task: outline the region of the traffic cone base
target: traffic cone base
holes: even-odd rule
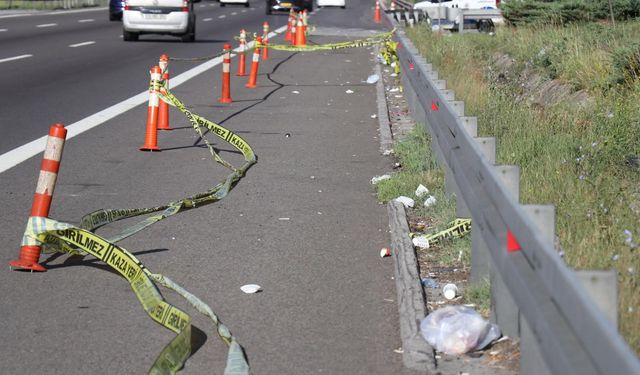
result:
[[[20,252],[20,258],[16,260],[9,262],[9,266],[16,269],[20,269],[33,271],[40,272],[46,272],[46,268],[39,264],[38,261],[40,256],[41,248],[38,246],[22,246]]]

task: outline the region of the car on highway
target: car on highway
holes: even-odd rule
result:
[[[118,21],[122,19],[123,10],[124,6],[124,0],[110,0],[109,3],[109,20],[112,21]]]
[[[313,9],[313,0],[266,0],[266,14],[269,15],[274,11],[290,11],[291,8],[295,11],[300,11],[305,9],[310,13]]]
[[[225,7],[228,4],[238,4],[246,6],[244,7],[249,7],[250,5],[249,0],[219,0],[220,5],[221,7]]]
[[[316,5],[320,8],[329,6],[334,7],[340,7],[345,10],[346,4],[346,0],[316,0]]]
[[[164,34],[177,36],[181,37],[183,42],[191,42],[195,41],[195,35],[196,17],[193,4],[196,1],[190,0],[125,0],[125,4],[122,17],[123,25],[123,41],[137,41],[140,34]]]

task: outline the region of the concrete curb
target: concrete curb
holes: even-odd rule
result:
[[[410,239],[406,213],[403,204],[391,200],[387,206],[391,236],[391,245],[394,261],[394,269],[397,293],[401,341],[403,350],[403,363],[405,367],[424,372],[428,374],[436,372],[436,364],[434,350],[421,336],[419,326],[420,322],[426,315],[426,297],[420,281],[418,265],[413,244]],[[381,68],[379,62],[374,69],[380,78],[377,83],[377,93],[380,146],[381,152],[385,154],[392,150],[393,142]]]
[[[436,364],[433,348],[425,341],[420,332],[420,322],[426,315],[426,297],[420,281],[415,250],[409,236],[409,228],[406,218],[406,213],[403,205],[398,202],[392,201],[387,204],[391,234],[391,247],[395,262],[394,267],[397,292],[401,339],[403,346],[403,362],[406,367],[428,373],[436,373]]]

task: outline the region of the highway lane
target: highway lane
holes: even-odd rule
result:
[[[174,90],[194,111],[241,134],[255,149],[260,161],[223,201],[164,220],[122,243],[152,270],[165,273],[210,304],[243,344],[255,374],[406,374],[402,368],[397,313],[391,258],[380,259],[377,251],[388,243],[386,210],[372,196],[371,177],[382,173],[389,162],[378,153],[377,122],[370,117],[377,109],[374,86],[362,83],[373,70],[371,50],[355,49],[333,52],[291,54],[274,51],[269,61],[262,63],[258,90],[245,90],[243,80],[232,79],[233,105],[215,103],[220,93],[220,69],[213,69]],[[6,374],[143,374],[172,335],[146,316],[125,282],[90,259],[43,256],[48,273],[0,272],[0,293],[5,297],[0,307],[0,361]],[[50,217],[70,222],[98,208],[155,206],[208,188],[229,172],[212,162],[183,117],[172,111],[172,125],[183,129],[159,133],[163,153],[140,153],[146,109],[143,104],[67,142]],[[85,73],[82,80],[61,77],[60,96],[80,84],[74,107],[60,110],[63,115],[77,109],[76,118],[145,90],[149,62],[155,63],[163,45],[176,49],[168,53],[177,56],[210,54],[217,41],[186,45],[167,37],[150,37],[154,42],[139,42],[133,47],[114,38],[112,45],[125,49],[124,74],[114,67],[109,79]],[[41,155],[0,174],[0,238],[5,239],[3,262],[15,259],[31,202]],[[195,351],[182,374],[222,373],[227,348],[219,342],[211,325],[170,292],[165,296],[190,312],[198,329],[193,336]],[[347,10],[324,9],[310,20],[314,26],[374,28],[371,20],[370,1],[349,3]],[[52,55],[67,49],[82,56],[100,53],[91,49],[103,43],[87,31],[80,39],[68,40],[49,50]],[[264,292],[245,296],[238,287],[249,282],[262,284]],[[77,65],[99,72],[90,65],[107,55],[98,54]],[[205,13],[214,20],[220,9],[213,6],[211,12],[199,11],[199,34]],[[224,157],[237,165],[238,157],[217,141]],[[263,8],[254,11],[254,30],[265,18]],[[105,91],[113,100],[94,99],[92,89]],[[231,21],[219,26],[231,35],[238,25]],[[337,39],[333,36],[315,37],[312,42],[326,43]],[[230,18],[234,10],[240,17],[242,7],[226,7]],[[93,40],[97,43],[73,48],[68,45]],[[38,136],[45,132],[52,119],[46,119]],[[119,26],[95,19],[108,29]],[[121,226],[99,230],[108,235]],[[174,72],[189,69],[174,63]],[[286,17],[278,15],[272,19],[283,23]],[[102,69],[112,68],[112,59]]]
[[[223,43],[230,42],[235,45],[234,37],[241,28],[257,32],[262,30],[262,23],[268,19],[273,29],[286,23],[285,15],[265,16],[263,1],[252,2],[251,8],[231,6],[222,8],[215,2],[196,3],[197,27],[196,43],[182,43],[177,37],[152,35],[142,36],[140,42],[125,42],[121,40],[122,29],[121,22],[108,22],[106,9],[83,12],[58,12],[0,19],[0,40],[0,80],[3,84],[0,90],[0,130],[3,135],[0,139],[0,155],[46,134],[48,127],[55,122],[70,124],[143,91],[148,84],[148,70],[163,52],[176,57],[194,57],[211,55],[221,50]],[[174,76],[193,67],[194,63],[172,63],[171,72]]]

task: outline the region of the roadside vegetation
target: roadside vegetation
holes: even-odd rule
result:
[[[66,9],[90,7],[107,6],[108,4],[108,0],[0,0],[0,10],[49,10]]]
[[[465,100],[465,113],[478,117],[478,135],[497,137],[497,164],[518,164],[521,168],[520,202],[524,204],[554,204],[556,208],[557,249],[570,267],[578,269],[616,269],[618,273],[618,290],[620,331],[634,350],[640,354],[640,300],[638,271],[640,267],[640,87],[640,22],[626,19],[639,16],[634,9],[640,10],[639,1],[629,0],[623,4],[628,11],[614,11],[615,25],[610,21],[609,9],[602,10],[602,2],[593,2],[583,19],[568,18],[569,12],[558,10],[553,17],[539,17],[533,22],[526,22],[525,9],[546,6],[525,1],[517,13],[505,8],[505,16],[511,12],[515,24],[498,28],[495,34],[435,34],[423,24],[406,31],[427,60],[454,91],[458,100]],[[402,161],[403,173],[409,173],[405,182],[390,180],[379,186],[379,198],[386,201],[402,190],[415,189],[418,183],[442,183],[442,174],[431,168],[435,162],[428,154],[421,166],[417,161],[415,168]],[[443,214],[443,223],[450,219],[455,210],[449,207]],[[400,142],[395,154],[410,153]],[[598,17],[593,16],[596,4],[602,12]],[[446,199],[441,199],[443,207],[447,207]]]

